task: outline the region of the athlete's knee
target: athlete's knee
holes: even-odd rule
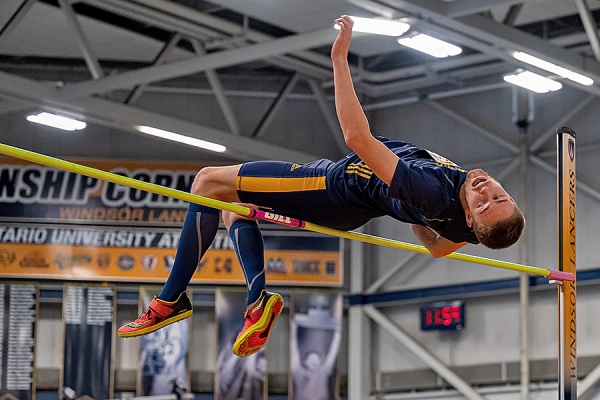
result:
[[[200,195],[207,197],[215,198],[218,192],[219,192],[219,188],[222,184],[219,177],[220,175],[218,171],[220,167],[204,167],[197,173],[194,179],[191,190],[192,193]]]
[[[222,214],[223,221],[225,225],[228,230],[235,221],[241,220],[245,220],[256,221],[256,218],[241,215],[233,212],[227,211],[223,211]],[[259,208],[252,204],[235,202],[234,204],[243,206],[249,208]]]
[[[244,216],[231,212],[227,211],[223,211],[222,214],[223,221],[227,230],[231,229],[230,228],[236,221],[241,220],[256,220],[253,218]]]
[[[237,195],[236,184],[237,174],[239,170],[239,164],[234,166],[214,167],[205,167],[198,172],[192,184],[191,193],[220,200],[231,202],[239,201]]]

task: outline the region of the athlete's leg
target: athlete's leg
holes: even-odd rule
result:
[[[263,237],[256,221],[250,218],[244,217],[234,213],[228,212],[223,212],[223,220],[231,238],[239,261],[245,277],[247,288],[247,305],[249,305],[257,300],[261,293],[266,287],[264,264],[264,250]],[[253,207],[251,204],[247,206]]]
[[[245,276],[248,291],[247,302],[247,307],[244,317],[244,324],[232,347],[233,353],[239,356],[247,356],[255,353],[265,345],[276,319],[283,309],[283,299],[280,294],[266,291],[266,286],[264,264],[264,248],[262,235],[256,221],[252,219],[229,212],[223,212],[223,219],[232,240],[241,266]],[[250,207],[255,206],[245,204]]]
[[[152,332],[164,326],[192,315],[192,306],[185,292],[200,260],[213,241],[219,225],[219,210],[191,203],[189,206],[183,226],[173,267],[161,293],[151,303],[148,309],[136,320],[119,328],[118,332],[119,336],[126,337],[138,336]],[[236,179],[240,165],[222,167],[208,167],[201,170],[196,176],[192,185],[192,193],[219,200],[231,202],[239,201],[236,189]]]
[[[220,211],[216,209],[191,203],[188,209],[181,233],[175,260],[169,276],[158,298],[167,302],[175,301],[181,293],[185,291],[201,259],[215,238],[219,226]],[[235,184],[240,165],[223,167],[207,167],[201,170],[194,179],[191,192],[209,198],[230,202],[238,200]]]

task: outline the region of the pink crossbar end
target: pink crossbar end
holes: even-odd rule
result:
[[[546,277],[550,280],[551,280],[574,281],[575,279],[574,275],[572,273],[560,271],[558,270],[550,270],[550,275]]]

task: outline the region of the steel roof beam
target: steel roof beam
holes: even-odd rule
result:
[[[586,75],[600,83],[600,63],[585,57],[578,53],[558,47],[547,41],[479,15],[471,15],[452,19],[445,14],[447,7],[440,7],[439,1],[425,0],[383,0],[384,3],[406,12],[420,19],[422,26],[426,27],[433,31],[437,31],[454,38],[460,42],[475,49],[497,57],[509,63],[535,71],[539,70],[527,64],[518,61],[512,57],[510,51],[522,51]],[[567,84],[600,96],[600,87],[593,85],[587,87],[565,80]]]
[[[183,34],[188,35],[181,29],[182,25],[190,29],[194,27],[212,35],[216,42],[223,39],[223,35],[238,36],[243,32],[245,40],[255,43],[268,42],[275,40],[273,36],[251,29],[243,30],[243,27],[235,23],[171,2],[147,0],[140,0],[134,3],[124,2],[120,0],[83,0],[102,8],[110,7],[110,11],[119,14],[120,7],[131,13],[130,17],[134,19],[145,18],[149,21],[153,20],[168,21],[166,26],[163,22],[163,27],[168,29],[169,24]],[[291,53],[295,56],[326,68],[331,68],[331,60],[326,56],[307,51],[300,50]],[[301,72],[308,74],[306,70]]]
[[[600,37],[599,39],[596,23],[585,0],[575,0],[576,5],[585,30],[592,48],[594,55],[597,61],[600,61]]]
[[[295,50],[319,46],[332,43],[337,36],[337,31],[331,28],[322,30],[289,36],[269,42],[213,53],[207,55],[170,63],[166,65],[147,67],[94,81],[89,81],[70,85],[61,90],[61,97],[65,99],[73,99],[100,93],[105,93],[117,89],[127,88],[144,83],[149,83],[192,74],[205,71],[209,69],[216,69],[226,67],[290,52]]]
[[[171,37],[154,59],[153,65],[158,65],[163,63],[171,53],[173,49],[177,46],[182,37],[180,33],[174,33]],[[136,86],[129,94],[125,101],[126,104],[131,104],[135,103],[147,87],[147,84],[142,84]]]
[[[277,96],[265,114],[252,134],[252,137],[258,138],[263,136],[273,121],[285,102],[285,101],[296,85],[299,79],[298,73],[294,73],[280,90]]]
[[[446,3],[442,13],[451,18],[455,18],[461,16],[479,13],[490,10],[492,7],[500,5],[511,5],[523,3],[523,0],[461,0],[459,1],[454,1],[450,3]]]
[[[239,136],[241,133],[240,127],[234,112],[225,94],[224,88],[215,70],[211,69],[206,69],[205,75],[213,92],[231,132],[235,135]],[[191,39],[192,46],[196,54],[201,55],[205,55],[206,53],[205,49],[199,41],[195,39]]]
[[[506,25],[510,25],[512,26],[515,24],[516,20],[522,9],[523,5],[524,4],[520,3],[511,6],[505,15],[502,22]]]
[[[83,30],[77,19],[74,11],[69,1],[67,0],[58,0],[66,19],[68,26],[75,35],[84,59],[93,78],[94,79],[99,79],[103,77],[104,73],[97,59],[94,54]]]
[[[4,26],[0,30],[0,44],[11,34],[27,13],[36,2],[36,0],[24,0],[18,8],[8,20]]]
[[[309,79],[308,82],[311,89],[317,101],[319,107],[324,117],[329,128],[330,133],[339,150],[340,154],[344,155],[348,153],[350,150],[346,144],[342,130],[339,121],[332,105],[328,100],[325,92],[318,83],[314,80]]]
[[[69,101],[64,100],[58,96],[59,90],[55,87],[6,73],[0,71],[0,91],[19,100],[39,105],[46,109],[57,111],[76,117],[84,116],[86,120],[102,125],[130,132],[137,132],[135,126],[146,125],[225,145],[228,149],[224,156],[243,161],[261,159],[286,159],[294,162],[303,163],[314,160],[317,156],[299,151],[292,150],[266,142],[239,136],[234,136],[224,131],[141,109],[98,98],[85,98]]]

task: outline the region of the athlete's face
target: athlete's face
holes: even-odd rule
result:
[[[465,189],[465,197],[467,204],[466,220],[469,227],[473,227],[473,222],[486,226],[490,225],[507,218],[513,214],[516,203],[497,181],[492,178],[484,171],[480,169],[476,169],[468,172],[467,178],[464,185]]]

